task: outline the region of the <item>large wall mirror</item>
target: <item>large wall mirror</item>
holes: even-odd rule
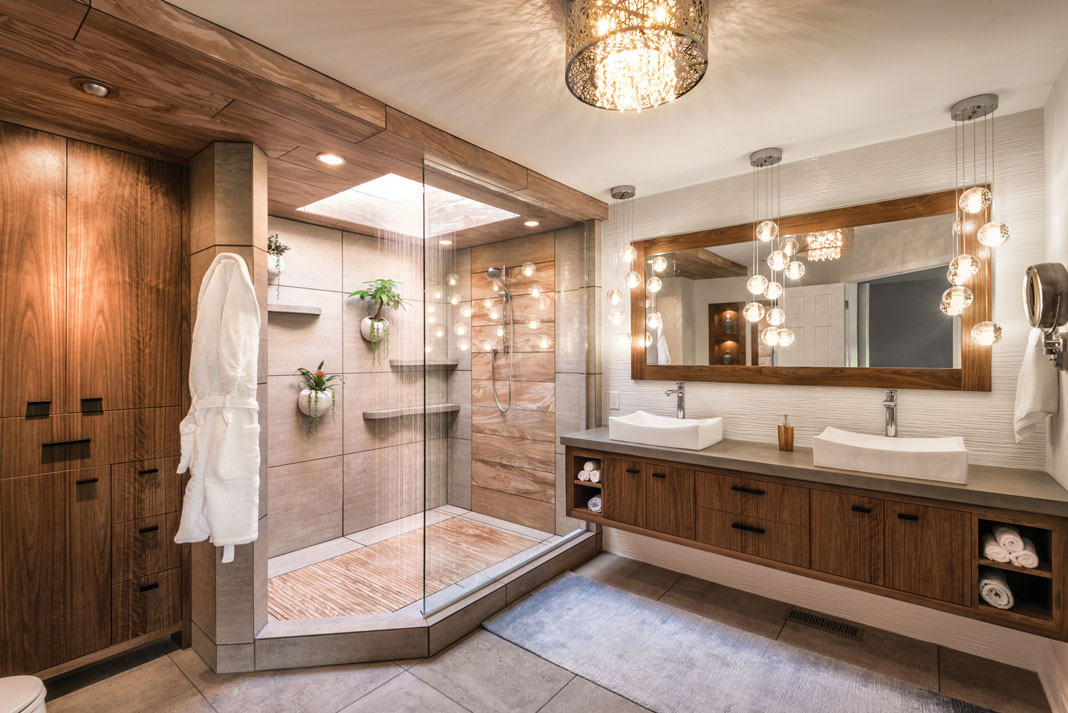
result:
[[[635,378],[972,390],[990,390],[990,348],[977,346],[967,336],[973,324],[990,318],[990,252],[974,239],[978,225],[966,220],[960,241],[953,236],[955,192],[949,191],[779,219],[780,234],[794,238],[805,270],[801,279],[778,278],[787,287],[780,301],[796,340],[788,347],[764,345],[758,337],[768,322],[747,322],[740,312],[752,299],[745,282],[753,273],[754,249],[751,224],[712,229],[635,243],[644,272],[642,284],[631,292],[633,348],[632,369]],[[965,284],[974,292],[974,303],[960,316],[948,317],[938,308],[942,293],[949,287],[946,270],[959,249],[979,257],[984,267]],[[659,290],[646,289],[651,278],[659,278]],[[760,266],[770,249],[765,245],[758,257]]]

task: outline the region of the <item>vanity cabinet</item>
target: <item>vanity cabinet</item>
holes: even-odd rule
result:
[[[670,535],[692,539],[694,535],[694,474],[692,470],[651,463],[609,457],[605,458],[603,494],[605,516],[616,521]]]
[[[886,523],[885,529],[886,547],[885,586],[905,592],[967,606],[971,603],[966,564],[970,561],[968,545],[970,518],[966,512],[911,503],[890,501],[885,503]]]
[[[883,585],[884,535],[884,502],[879,499],[850,493],[816,490],[811,493],[811,567],[815,570],[845,578],[876,585]]]
[[[642,528],[646,528],[645,510],[646,508],[644,466],[643,462],[613,457],[608,457],[603,460],[603,509],[605,517],[616,522],[627,524]]]

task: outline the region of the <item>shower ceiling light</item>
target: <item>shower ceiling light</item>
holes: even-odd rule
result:
[[[450,239],[444,238],[439,240],[439,244],[443,246],[449,246],[453,244],[453,241]]]
[[[71,79],[71,84],[86,94],[99,98],[107,98],[115,93],[115,89],[106,83],[101,81],[85,77],[75,77]]]
[[[623,111],[639,111],[672,101],[689,91],[701,80],[707,69],[708,8],[705,0],[572,0],[568,13],[566,33],[567,61],[565,81],[572,94],[582,102],[599,108]]]
[[[526,227],[536,227],[540,225],[540,222],[536,220],[527,220],[522,224]]]
[[[333,153],[319,153],[316,157],[321,163],[332,166],[337,166],[345,163],[345,159]]]

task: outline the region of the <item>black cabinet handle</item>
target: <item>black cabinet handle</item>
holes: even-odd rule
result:
[[[661,479],[666,478],[666,474],[657,472],[655,472],[650,475],[655,478],[659,478]]]
[[[914,514],[902,513],[898,513],[897,517],[902,520],[913,521],[919,521],[919,516]]]
[[[851,511],[865,514],[869,514],[872,512],[871,508],[864,506],[856,505],[851,506]]]
[[[90,478],[79,479],[75,481],[75,485],[81,485],[97,483],[99,480],[99,478],[94,477]]]
[[[91,443],[91,439],[78,439],[80,440],[75,440],[56,442],[52,442],[42,443],[42,448],[46,448],[70,446],[77,446],[88,445]]]
[[[636,474],[640,473],[640,469],[628,468],[626,470],[627,473]]]
[[[160,530],[158,525],[151,525],[153,526],[148,526],[141,528],[137,531],[141,534],[146,534]]]
[[[139,591],[142,592],[150,591],[159,587],[159,582],[149,584],[145,585],[139,587]]]
[[[753,533],[758,534],[763,534],[766,532],[764,528],[761,528],[740,523],[732,523],[731,527],[735,529]]]
[[[150,469],[139,470],[138,473],[139,476],[144,476],[158,473],[158,468],[152,468]]]
[[[764,495],[765,493],[764,489],[753,488],[737,485],[732,485],[731,488],[732,491],[737,492],[748,494],[757,495]]]

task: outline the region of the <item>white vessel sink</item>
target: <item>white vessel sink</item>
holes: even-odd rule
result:
[[[963,484],[967,482],[968,456],[963,439],[959,437],[927,438],[896,438],[856,433],[829,427],[813,441],[813,459],[816,466],[842,469],[928,480]]]
[[[701,450],[717,443],[723,439],[723,422],[721,417],[701,419],[683,419],[663,417],[640,411],[621,417],[609,417],[609,437],[613,440],[684,449]]]

